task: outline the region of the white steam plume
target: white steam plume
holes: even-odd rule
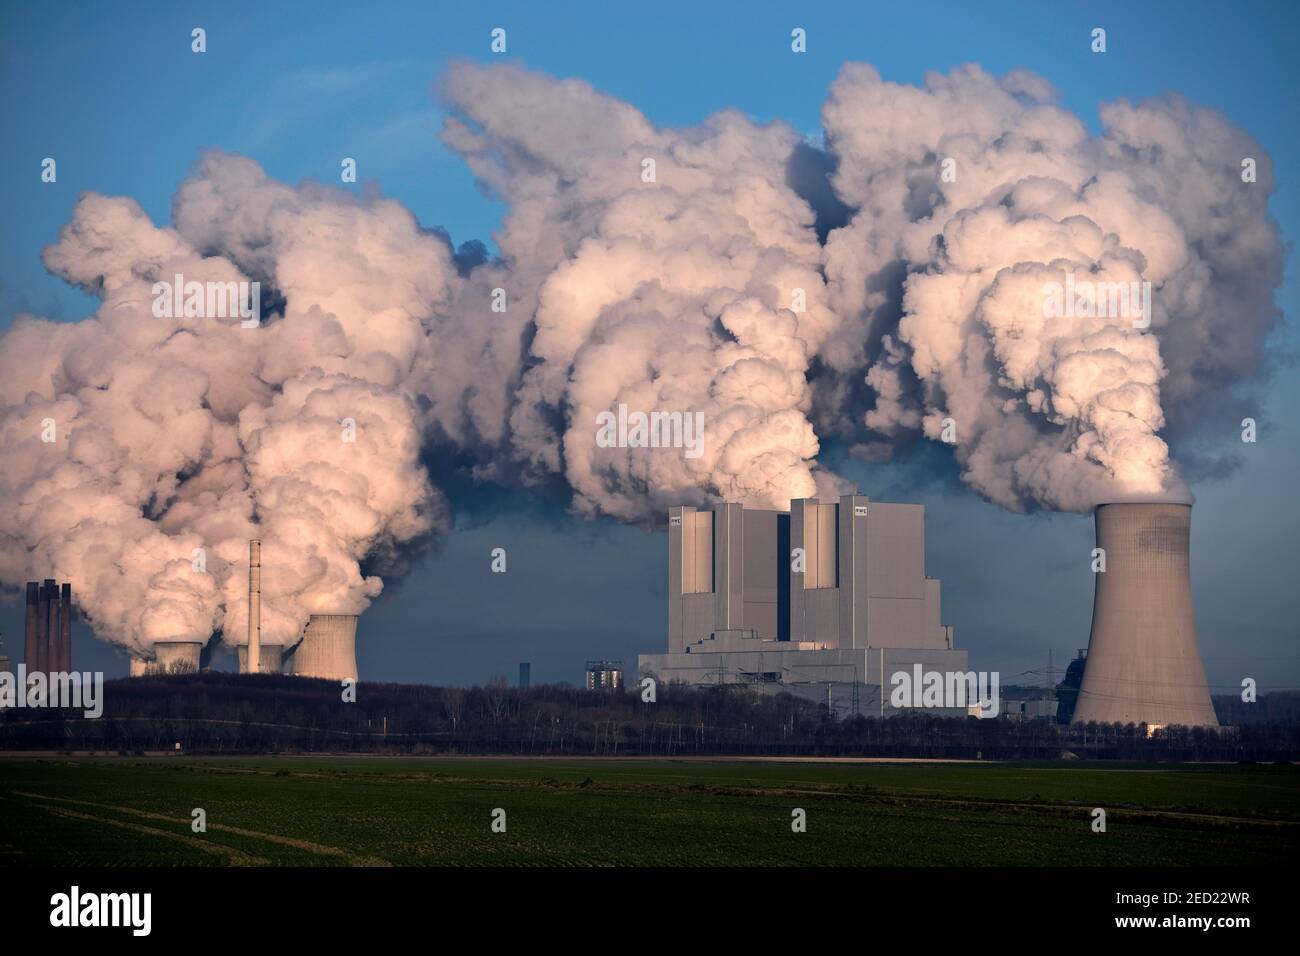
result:
[[[20,316],[0,340],[0,583],[50,576],[69,581],[98,635],[146,656],[159,638],[245,638],[247,538],[263,538],[263,640],[293,643],[310,613],[359,613],[382,587],[363,567],[390,565],[450,524],[449,506],[431,481],[429,463],[457,457],[483,482],[566,482],[576,512],[652,523],[669,504],[732,500],[770,507],[844,487],[816,461],[828,438],[871,460],[921,436],[938,440],[951,417],[964,481],[1007,508],[1085,510],[1102,499],[1186,494],[1169,454],[1200,441],[1207,403],[1260,376],[1282,249],[1266,208],[1273,168],[1259,146],[1216,114],[1175,100],[1105,106],[1099,136],[1056,105],[1045,81],[1021,72],[997,80],[971,66],[913,88],[884,82],[869,66],[846,66],[824,107],[825,145],[813,146],[787,126],[724,112],[689,130],[658,129],[634,108],[575,80],[462,64],[450,69],[439,89],[452,112],[443,139],[508,206],[494,260],[475,264],[393,201],[271,181],[252,160],[210,152],[176,194],[171,227],[155,227],[132,200],[86,195],[45,259],[48,269],[102,299],[94,315],[73,325]],[[152,288],[180,273],[188,281],[260,281],[266,309],[261,328],[241,328],[238,318],[155,318]],[[1070,275],[1091,281],[1152,283],[1151,328],[1134,328],[1130,318],[1046,318],[1043,288]],[[623,404],[633,410],[704,413],[704,450],[597,447],[597,415]],[[1258,182],[1241,182],[1243,158],[1257,160]],[[57,442],[41,441],[45,420],[56,423]],[[342,441],[345,419],[356,421],[356,442]],[[208,573],[192,569],[199,548]]]
[[[1187,424],[1191,405],[1259,371],[1264,339],[1277,317],[1271,294],[1280,277],[1280,243],[1266,207],[1273,169],[1257,144],[1218,115],[1174,99],[1104,107],[1102,136],[1092,136],[1074,115],[1049,103],[1053,91],[1042,79],[1017,72],[998,81],[974,66],[927,79],[923,89],[884,82],[868,65],[844,69],[823,111],[829,145],[838,163],[833,186],[853,214],[847,225],[829,235],[825,260],[832,304],[843,320],[825,354],[840,374],[854,375],[865,359],[873,403],[863,419],[869,433],[858,451],[877,458],[909,430],[939,440],[949,418],[963,479],[981,494],[1011,509],[1087,510],[1099,501],[1139,497],[1182,498],[1188,494],[1159,433],[1171,419]],[[1151,283],[1150,329],[1136,328],[1133,313],[1094,318],[1044,317],[1044,289],[1065,286],[1068,277],[1087,283]],[[1243,182],[1241,163],[1249,156],[1258,160],[1258,182]],[[940,175],[946,159],[954,175]]]
[[[835,326],[826,304],[812,210],[785,183],[787,162],[800,137],[784,124],[759,125],[734,112],[718,113],[697,129],[658,131],[636,110],[577,81],[558,81],[512,67],[493,69],[459,64],[449,75],[443,89],[458,115],[448,123],[443,138],[511,208],[497,242],[535,331],[510,421],[514,454],[535,471],[564,474],[580,511],[636,520],[658,517],[669,504],[723,498],[774,508],[837,485],[814,465],[819,446],[809,419],[808,363]],[[596,416],[621,404],[635,411],[703,412],[706,429],[703,455],[691,460],[677,449],[597,448]],[[653,161],[653,183],[642,174]],[[795,289],[803,299],[796,314]]]
[[[457,275],[444,242],[421,231],[408,210],[387,201],[358,202],[339,191],[274,184],[249,160],[211,153],[177,195],[172,228],[158,229],[131,200],[86,196],[44,261],[52,271],[103,299],[95,315],[73,326],[20,317],[0,348],[0,422],[9,459],[0,500],[0,577],[8,584],[48,574],[71,582],[98,635],[147,655],[154,640],[245,634],[247,539],[263,538],[262,639],[292,644],[311,613],[358,613],[382,587],[379,577],[361,575],[360,562],[447,525],[446,508],[422,469],[419,390],[432,368],[432,344],[420,320],[448,302]],[[186,282],[258,280],[284,298],[282,310],[257,328],[242,328],[239,319],[158,317],[152,313],[154,283],[180,274]],[[45,419],[55,423],[57,442],[41,441]],[[342,440],[346,419],[355,421],[355,442]]]

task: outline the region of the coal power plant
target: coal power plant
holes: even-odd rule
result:
[[[238,649],[240,673],[285,673],[334,680],[358,680],[355,653],[355,638],[358,616],[325,614],[311,616],[298,643],[286,648],[278,644],[263,644],[261,638],[260,606],[261,592],[261,541],[250,540],[248,641]]]
[[[664,681],[698,685],[747,684],[767,693],[787,692],[827,702],[838,712],[884,715],[895,712],[888,701],[891,675],[920,666],[926,671],[967,672],[967,652],[954,648],[953,629],[941,623],[940,581],[924,574],[924,505],[880,503],[854,493],[829,502],[812,499],[792,500],[789,512],[745,508],[739,503],[720,503],[710,511],[678,506],[669,510],[668,653],[639,656],[639,673]]]
[[[334,680],[358,680],[355,652],[355,638],[359,615],[340,615],[322,614],[311,616],[299,641],[287,647],[272,643],[245,644],[237,648],[240,673],[285,674]]]
[[[1095,512],[1097,547],[1104,553],[1105,569],[1096,572],[1094,608],[1087,658],[1072,723],[1136,723],[1153,727],[1175,725],[1218,727],[1197,642],[1190,583],[1190,505],[1171,503],[1115,503],[1100,505]]]
[[[24,660],[29,673],[69,673],[72,668],[71,637],[72,611],[71,583],[58,584],[54,579],[46,579],[43,583],[26,582],[26,603]]]
[[[851,493],[833,501],[795,499],[787,511],[748,508],[729,501],[704,510],[685,505],[668,510],[668,652],[639,656],[639,675],[692,685],[745,684],[767,693],[785,692],[827,703],[834,713],[889,716],[913,705],[894,706],[891,688],[899,672],[970,674],[967,651],[955,647],[953,628],[941,622],[941,582],[925,574],[924,505],[872,501]],[[1103,503],[1095,511],[1098,564],[1089,646],[1073,709],[1060,719],[1075,723],[1218,726],[1198,646],[1190,586],[1190,504],[1163,502]],[[283,674],[336,681],[357,680],[356,648],[357,614],[311,614],[296,642],[263,641],[261,625],[262,557],[260,540],[249,541],[247,641],[235,647],[240,674]],[[27,659],[32,670],[70,669],[71,586],[48,580],[27,586]],[[153,658],[131,660],[131,675],[191,673],[206,669],[209,640],[173,639],[153,643]]]
[[[261,541],[254,539],[249,542],[249,611],[246,642],[235,647],[239,673],[284,674],[333,680],[358,680],[355,641],[359,615],[319,614],[311,615],[298,641],[291,645],[263,641],[261,631]],[[196,672],[206,668],[207,641],[195,640],[155,641],[153,659],[131,658],[130,676]],[[33,613],[29,607],[29,620]]]

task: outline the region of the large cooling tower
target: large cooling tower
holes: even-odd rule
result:
[[[178,673],[197,673],[200,669],[200,660],[203,642],[195,641],[159,641],[154,644],[156,660],[148,666],[149,672],[169,674]]]
[[[282,670],[282,645],[261,642],[258,666],[258,673],[271,674],[279,674]],[[237,647],[239,673],[250,673],[248,659],[250,645],[241,645]]]
[[[1101,505],[1095,511],[1097,546],[1105,552],[1105,571],[1096,573],[1094,608],[1087,660],[1072,722],[1131,723],[1154,725],[1218,726],[1196,639],[1189,570],[1190,505],[1168,503],[1121,503]]]
[[[357,615],[312,615],[306,627],[302,640],[285,654],[285,668],[287,672],[300,676],[324,678],[334,680],[357,680],[355,649],[355,637],[358,619]]]

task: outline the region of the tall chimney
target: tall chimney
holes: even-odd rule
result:
[[[60,629],[58,645],[59,649],[57,670],[64,673],[70,673],[72,669],[71,654],[71,634],[72,610],[71,583],[65,583],[61,585],[60,606]]]
[[[39,618],[40,601],[39,590],[40,585],[36,582],[26,582],[26,608],[24,654],[24,661],[29,672],[35,672],[39,670],[39,653],[40,641]]]
[[[246,668],[247,673],[259,673],[260,667],[260,539],[251,539],[250,544],[248,637]]]
[[[59,669],[59,581],[48,577],[45,581],[45,609],[47,613],[45,620],[45,645],[42,654],[43,671],[52,674]]]
[[[1105,570],[1096,574],[1093,620],[1085,669],[1072,722],[1129,723],[1155,725],[1218,726],[1197,644],[1191,593],[1189,548],[1191,505],[1169,503],[1120,503],[1100,505],[1095,512],[1097,546],[1105,552]]]
[[[49,586],[53,581],[46,580],[36,588],[36,644],[35,665],[31,670],[38,671],[42,674],[48,674],[51,663],[49,656],[49,629],[51,609],[49,605]]]

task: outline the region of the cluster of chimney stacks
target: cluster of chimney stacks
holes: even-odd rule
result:
[[[27,582],[26,593],[25,662],[28,673],[70,673],[72,668],[71,649],[72,598],[70,582],[59,585],[54,579],[46,579],[43,583]]]

